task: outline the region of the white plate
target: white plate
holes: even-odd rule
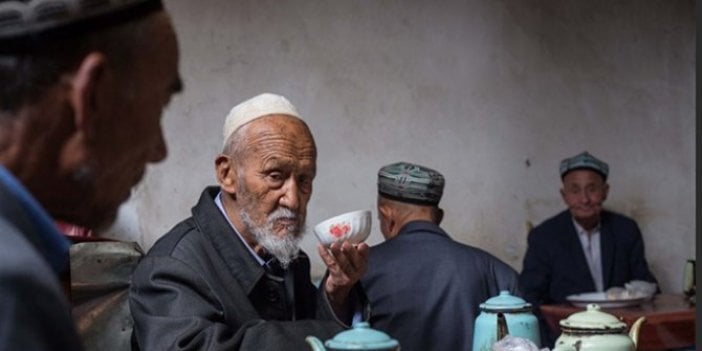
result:
[[[588,304],[593,303],[597,304],[603,308],[612,308],[634,306],[639,305],[646,300],[646,297],[636,297],[616,299],[608,299],[606,293],[602,292],[592,292],[590,293],[586,293],[571,295],[565,298],[573,305],[579,307],[586,307]]]

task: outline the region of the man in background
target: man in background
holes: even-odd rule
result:
[[[361,280],[371,305],[371,326],[384,331],[399,341],[403,351],[410,350],[456,351],[472,349],[474,321],[479,314],[479,305],[505,289],[518,296],[517,273],[509,266],[485,251],[454,241],[439,225],[443,217],[443,210],[439,208],[445,181],[440,173],[427,167],[411,163],[399,162],[382,167],[378,173],[378,192],[377,207],[381,230],[386,241],[370,249],[368,270]]]
[[[95,229],[107,226],[116,216],[119,205],[129,197],[131,189],[141,178],[147,164],[161,160],[167,155],[160,124],[161,112],[173,93],[180,90],[177,42],[169,18],[159,1],[137,0],[96,2],[58,1],[49,6],[47,1],[0,0],[0,242],[0,350],[78,350],[82,348],[71,318],[69,305],[59,283],[59,277],[68,273],[68,242],[57,230],[53,220],[60,220]]]
[[[531,231],[528,236],[528,246],[520,276],[520,285],[526,300],[538,308],[539,305],[566,302],[566,297],[572,294],[607,290],[612,287],[623,287],[628,281],[641,280],[656,283],[656,279],[650,271],[644,253],[644,243],[638,226],[632,219],[603,209],[602,205],[607,198],[609,187],[607,181],[609,165],[588,153],[584,152],[561,161],[559,170],[562,182],[561,196],[568,208],[555,216],[546,220]],[[552,345],[556,336],[551,334],[542,320],[542,338]]]
[[[141,350],[306,350],[305,336],[314,335],[325,341],[350,324],[354,314],[362,311],[363,294],[356,283],[365,271],[368,252],[367,244],[334,243],[328,250],[319,245],[318,251],[328,270],[318,289],[311,283],[309,257],[299,249],[316,171],[317,150],[312,134],[295,107],[284,97],[272,94],[261,94],[234,107],[225,120],[223,152],[215,158],[215,171],[219,186],[207,187],[192,210],[192,216],[181,222],[159,240],[139,264],[133,276],[130,304],[135,323],[135,340]]]

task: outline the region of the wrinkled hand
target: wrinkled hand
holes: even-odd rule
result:
[[[354,245],[346,241],[342,243],[333,243],[327,248],[321,245],[318,246],[318,251],[321,257],[328,269],[329,273],[324,287],[333,305],[343,304],[345,301],[354,284],[362,277],[366,270],[368,258],[369,248],[367,244],[363,243]]]

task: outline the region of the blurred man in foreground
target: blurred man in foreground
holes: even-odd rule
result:
[[[304,230],[307,205],[312,193],[312,184],[316,174],[316,146],[309,129],[292,104],[281,95],[261,94],[234,107],[225,121],[223,151],[215,160],[215,171],[219,186],[207,187],[192,210],[192,216],[178,224],[155,244],[136,269],[130,296],[130,305],[135,323],[135,338],[141,350],[306,350],[305,336],[313,335],[325,340],[349,325],[355,312],[362,312],[362,292],[354,288],[366,267],[368,248],[366,244],[335,243],[327,250],[320,245],[318,251],[329,270],[317,290],[311,282],[309,257],[298,247]]]
[[[369,264],[367,272],[361,280],[371,305],[371,326],[384,331],[400,342],[402,350],[415,350],[450,351],[472,349],[474,321],[479,314],[479,305],[505,289],[518,296],[517,274],[511,267],[485,251],[454,241],[439,225],[443,217],[443,211],[438,206],[444,190],[444,177],[438,172],[424,166],[403,162],[383,166],[378,173],[378,194],[377,207],[381,230],[386,241],[370,249]]]
[[[45,1],[0,1],[0,149],[0,350],[80,350],[81,346],[58,278],[68,272],[68,242],[57,230],[53,220],[60,220],[95,229],[109,225],[115,218],[119,205],[129,197],[131,189],[141,178],[148,163],[161,161],[167,155],[160,124],[161,112],[173,93],[181,90],[177,66],[178,52],[174,31],[160,1],[140,0],[94,2],[58,1],[51,6]]]

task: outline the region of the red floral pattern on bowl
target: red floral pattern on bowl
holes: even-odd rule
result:
[[[337,238],[341,238],[345,235],[349,233],[351,229],[351,227],[350,223],[346,222],[340,222],[342,223],[337,223],[330,226],[329,231],[329,233],[333,236]]]
[[[371,229],[371,210],[358,210],[341,214],[328,219],[321,222],[316,225],[313,230],[315,235],[324,246],[328,246],[335,242],[346,241],[355,244],[362,242],[369,236]]]

